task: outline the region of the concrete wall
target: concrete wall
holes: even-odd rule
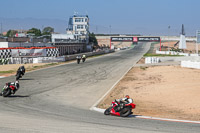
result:
[[[164,41],[169,41],[167,40],[174,41],[180,41],[180,36],[161,36],[161,40]],[[196,37],[185,37],[186,39],[186,41],[196,41]]]
[[[79,55],[83,55],[83,54],[87,56],[85,57],[89,57],[92,56],[105,54],[114,52],[114,50],[101,50],[103,51],[94,52],[82,53],[73,55],[69,55],[65,56],[65,60],[68,61],[68,60],[72,60],[77,59],[75,58]]]
[[[200,69],[200,62],[196,61],[181,61],[181,67],[185,67],[190,68]]]

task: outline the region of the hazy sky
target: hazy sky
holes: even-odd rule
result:
[[[13,28],[13,25],[16,29],[23,28],[27,25],[22,22],[25,19],[30,19],[28,22],[30,28],[35,26],[40,29],[45,26],[51,25],[55,26],[55,31],[60,32],[65,32],[69,17],[73,15],[75,11],[82,15],[88,14],[90,21],[90,31],[96,33],[121,33],[119,34],[127,33],[132,34],[155,35],[178,35],[181,31],[181,25],[184,24],[185,28],[186,35],[191,36],[191,35],[195,36],[196,30],[200,30],[200,0],[1,0],[0,5],[0,23],[2,23],[4,30],[8,29]],[[13,21],[16,19],[20,19],[20,21]],[[38,20],[37,26],[35,23],[36,20]],[[170,29],[167,28],[170,26]],[[37,19],[32,21],[33,19]]]

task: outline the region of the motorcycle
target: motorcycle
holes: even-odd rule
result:
[[[19,80],[21,78],[23,78],[21,77],[25,74],[25,70],[24,66],[20,66],[17,71],[16,76],[16,80]]]
[[[85,62],[86,58],[82,58],[82,62]]]
[[[81,60],[81,56],[77,56],[76,59],[77,57],[77,64],[79,64]]]
[[[15,94],[15,93],[19,88],[19,82],[17,81],[15,82],[10,82],[6,83],[6,84],[3,88],[1,94],[3,97],[7,97],[11,95],[11,94]]]
[[[126,103],[128,104],[124,103],[121,103],[115,100],[114,100],[111,105],[111,107],[107,108],[104,112],[105,115],[112,115],[124,117],[127,117],[133,113],[132,110],[133,109],[137,106],[133,103]]]
[[[85,62],[86,58],[86,56],[84,54],[82,57],[82,62]]]

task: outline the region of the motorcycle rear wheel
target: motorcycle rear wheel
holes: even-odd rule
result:
[[[111,112],[112,107],[107,108],[104,112],[104,115],[110,115],[110,110]]]
[[[128,117],[132,112],[133,111],[129,108],[125,108],[120,111],[120,116],[124,117]]]
[[[20,73],[18,73],[16,77],[16,80],[19,80],[20,77]]]

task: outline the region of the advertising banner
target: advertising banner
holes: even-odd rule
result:
[[[12,49],[12,57],[37,57],[46,56],[47,54],[46,49]]]
[[[133,37],[111,37],[111,41],[127,41],[132,42],[133,41]]]
[[[138,42],[138,38],[137,37],[133,37],[133,42]]]
[[[138,37],[138,41],[152,42],[159,42],[160,41],[160,37]]]
[[[148,42],[159,42],[160,41],[160,37],[111,37],[111,40],[112,42],[117,41],[115,42],[119,41],[132,42],[138,42],[140,41],[143,42],[141,41],[145,42],[143,41]]]

